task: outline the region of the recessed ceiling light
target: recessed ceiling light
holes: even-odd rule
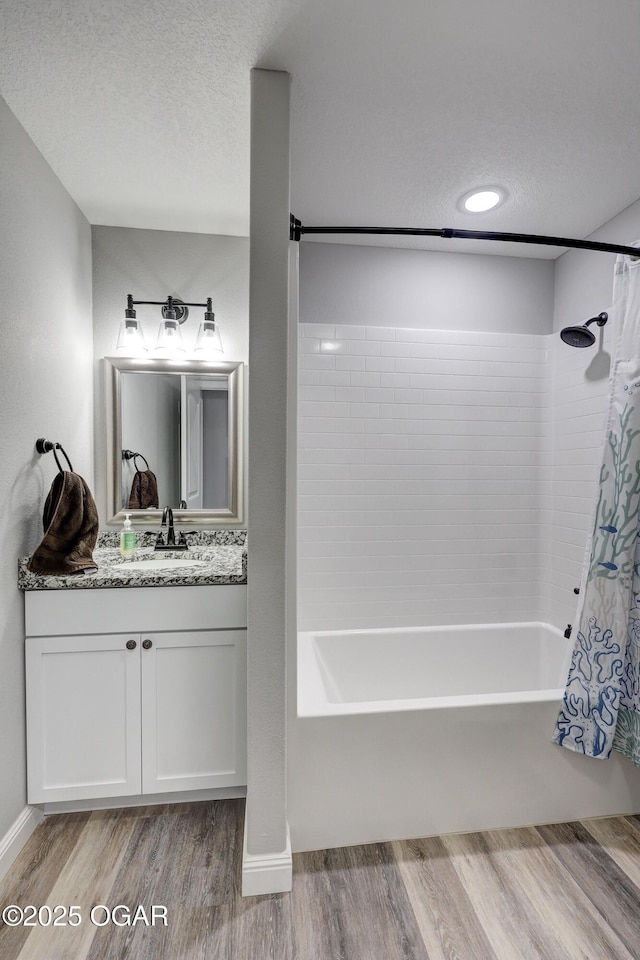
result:
[[[506,191],[499,187],[493,186],[478,188],[468,192],[461,197],[458,205],[461,210],[470,213],[476,213],[485,212],[495,208],[505,201],[506,197]]]

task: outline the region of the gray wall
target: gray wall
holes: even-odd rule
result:
[[[469,331],[546,334],[552,331],[554,261],[475,254],[449,253],[345,244],[330,244],[303,240],[300,244],[300,318],[303,323],[320,323]]]
[[[100,358],[114,355],[119,325],[130,292],[136,300],[162,300],[170,294],[192,302],[204,302],[210,295],[223,342],[224,360],[248,362],[249,239],[245,238],[101,226],[94,226],[92,230],[94,319],[96,470],[97,501],[102,525],[107,521],[105,482],[106,471],[104,437],[104,384]],[[137,315],[149,344],[154,347],[161,318],[160,307],[138,306]],[[191,308],[189,317],[183,329],[187,350],[194,342],[203,312],[197,308]]]
[[[16,586],[16,557],[31,553],[42,537],[41,510],[56,469],[52,454],[40,458],[33,447],[38,436],[61,442],[77,471],[93,485],[92,406],[91,227],[2,99],[0,99],[0,285],[3,300],[0,393],[2,452],[0,459],[0,726],[0,834],[1,838],[25,806],[24,633],[23,599]]]
[[[289,74],[276,71],[253,70],[251,74],[251,210],[250,359],[252,372],[249,399],[249,510],[251,518],[251,572],[248,582],[248,789],[246,811],[246,847],[249,854],[261,855],[282,852],[287,848],[286,794],[286,703],[285,670],[287,589],[296,589],[286,579],[287,405],[289,278]]]
[[[579,324],[602,311],[609,311],[613,285],[613,273],[616,255],[598,252],[571,250],[556,261],[554,311],[554,330],[560,330],[563,326]],[[598,229],[586,239],[624,244],[635,244],[640,238],[640,199]]]

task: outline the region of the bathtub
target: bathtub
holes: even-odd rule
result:
[[[632,765],[616,753],[607,763],[577,755],[550,743],[563,690],[572,645],[555,626],[534,622],[476,625],[299,633],[297,648],[297,710],[289,725],[289,820],[293,850],[299,851],[377,841],[545,823],[590,817],[640,812],[640,778]]]

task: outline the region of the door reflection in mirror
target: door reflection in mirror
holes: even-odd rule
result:
[[[168,504],[185,514],[183,521],[202,523],[219,520],[238,521],[242,515],[242,363],[207,363],[192,361],[156,361],[152,363],[120,358],[105,358],[105,375],[107,422],[107,501],[112,507],[112,523],[131,510],[133,523],[159,522],[159,507]]]

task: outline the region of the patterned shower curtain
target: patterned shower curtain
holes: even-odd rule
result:
[[[615,267],[612,316],[616,343],[612,364],[608,419],[591,535],[587,548],[574,633],[575,642],[567,684],[553,739],[557,744],[592,757],[606,758],[616,749],[640,767],[640,259],[619,257]]]

